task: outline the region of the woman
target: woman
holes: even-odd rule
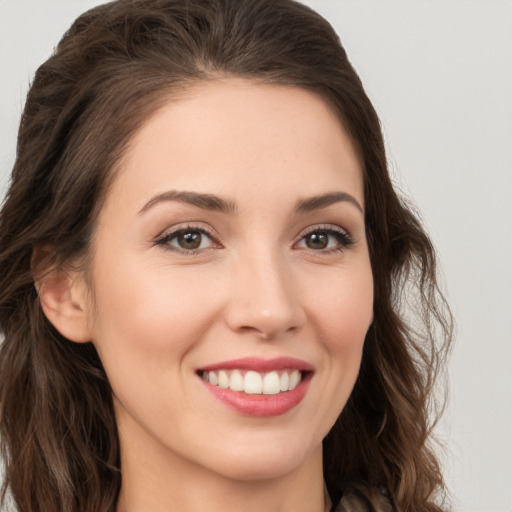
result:
[[[0,321],[4,338],[0,369],[2,446],[6,470],[4,494],[9,490],[19,511],[258,510],[281,511],[440,510],[444,487],[439,464],[430,444],[432,389],[451,335],[450,315],[437,287],[434,251],[419,222],[392,189],[378,119],[331,26],[308,8],[288,0],[119,0],[85,12],[71,27],[50,59],[38,70],[23,114],[12,181],[0,218]]]

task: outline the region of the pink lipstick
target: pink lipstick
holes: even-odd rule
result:
[[[285,413],[301,402],[307,392],[313,373],[313,366],[305,361],[294,358],[283,357],[268,360],[257,358],[245,358],[226,361],[205,366],[197,371],[208,391],[217,399],[242,414],[256,417],[275,416]]]

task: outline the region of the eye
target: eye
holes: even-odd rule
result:
[[[165,234],[156,241],[156,245],[162,245],[171,250],[188,253],[207,249],[215,246],[216,244],[212,237],[205,229],[196,227],[186,227],[169,232]]]
[[[299,248],[303,248],[319,252],[328,252],[345,249],[354,243],[353,240],[347,232],[338,227],[317,227],[304,234],[296,245]]]

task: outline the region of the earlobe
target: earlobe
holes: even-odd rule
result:
[[[63,336],[72,341],[80,343],[91,341],[91,334],[88,323],[86,292],[85,284],[81,273],[75,272],[67,272],[63,270],[52,269],[43,273],[37,270],[37,256],[35,255],[32,261],[32,265],[35,284],[39,297],[41,306],[46,317]]]

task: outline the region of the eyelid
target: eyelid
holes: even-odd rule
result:
[[[336,231],[344,234],[348,236],[351,236],[348,230],[342,227],[337,224],[325,223],[321,223],[319,224],[315,224],[307,227],[302,230],[299,234],[297,238],[302,237],[312,232],[319,231]]]
[[[328,253],[332,251],[342,250],[346,249],[356,242],[348,230],[336,224],[318,224],[316,225],[310,226],[301,231],[297,237],[293,245],[295,246],[303,240],[307,235],[317,232],[325,232],[333,236],[337,235],[340,245],[339,247],[318,250],[308,249],[317,253]]]
[[[173,246],[166,243],[183,232],[190,231],[196,231],[208,236],[217,247],[213,248],[219,248],[223,246],[219,236],[211,227],[200,222],[196,223],[190,222],[178,224],[164,230],[157,235],[153,240],[153,245],[163,247],[167,250],[188,255],[195,255],[211,248],[212,247],[194,250],[188,250]]]

